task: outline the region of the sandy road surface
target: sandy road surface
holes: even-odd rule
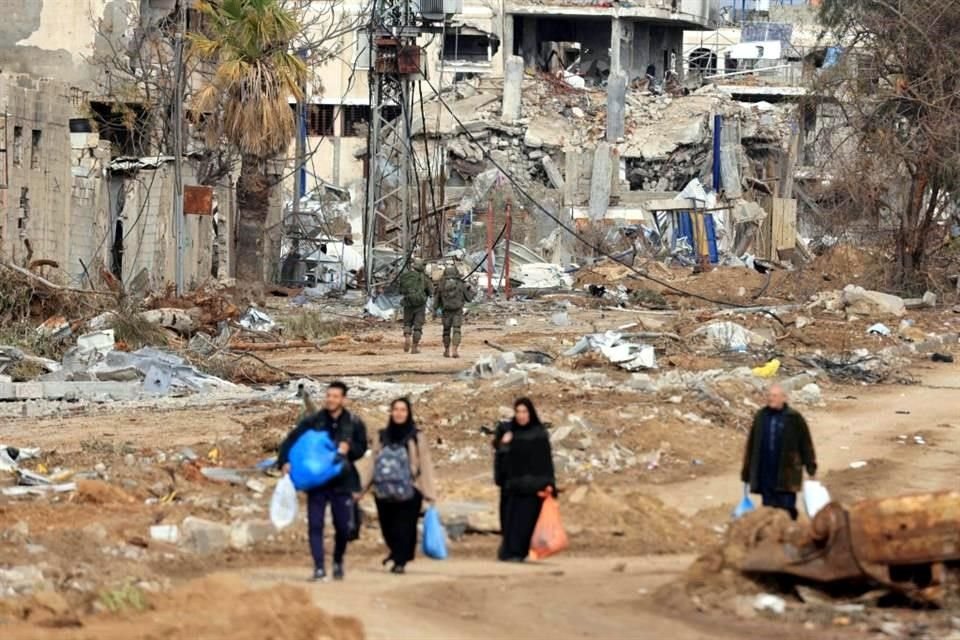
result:
[[[561,640],[580,638],[656,640],[733,640],[745,638],[777,638],[783,627],[763,620],[722,622],[697,613],[667,613],[658,609],[649,594],[659,586],[677,577],[689,564],[693,556],[677,556],[587,559],[561,557],[538,565],[509,565],[490,561],[449,559],[440,563],[421,559],[410,565],[408,574],[399,578],[369,566],[349,571],[346,582],[310,585],[317,604],[331,613],[356,616],[363,622],[368,640],[490,640],[494,639]],[[269,568],[244,573],[254,587],[289,581],[304,585],[303,568]],[[831,640],[850,636],[790,630],[792,640]]]
[[[960,488],[960,373],[953,366],[916,371],[921,384],[911,386],[835,387],[826,396],[827,407],[803,411],[812,430],[819,466],[818,476],[829,486],[836,482],[839,493],[854,498],[891,494]],[[694,478],[687,481],[650,487],[649,492],[685,513],[692,514],[703,509],[734,503],[740,498],[741,485],[739,479],[740,463],[739,459],[731,461],[726,474]],[[853,461],[869,461],[866,469],[852,470],[849,466]],[[918,446],[911,441],[914,434],[922,434],[927,444]],[[900,435],[909,435],[907,445],[897,441]]]

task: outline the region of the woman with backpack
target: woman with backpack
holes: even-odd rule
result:
[[[520,398],[514,404],[514,419],[498,424],[494,438],[494,469],[495,481],[501,488],[500,511],[502,541],[498,554],[499,561],[523,562],[529,554],[533,534],[541,510],[543,499],[539,494],[544,491],[555,491],[555,477],[549,435],[540,420],[533,404],[528,398]]]
[[[424,501],[431,503],[436,499],[434,472],[426,439],[416,426],[410,401],[404,397],[392,402],[387,427],[381,430],[374,447],[373,468],[365,485],[373,488],[381,531],[389,552],[382,564],[392,563],[391,573],[403,575],[407,563],[414,559],[417,542],[417,523]]]

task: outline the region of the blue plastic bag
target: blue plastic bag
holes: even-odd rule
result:
[[[308,491],[326,484],[341,474],[343,470],[343,463],[337,460],[337,448],[327,431],[319,431],[311,429],[302,434],[292,446],[289,453],[290,476],[294,486],[298,491]]]
[[[742,499],[733,512],[733,518],[737,519],[754,510],[755,506],[749,496],[749,485],[744,483],[744,494]]]
[[[424,554],[428,557],[438,560],[443,560],[447,558],[448,554],[446,544],[446,533],[438,512],[436,508],[432,506],[425,511],[424,518],[422,548]]]

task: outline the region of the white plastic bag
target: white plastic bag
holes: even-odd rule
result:
[[[830,503],[831,499],[828,491],[821,482],[814,480],[805,480],[803,483],[802,491],[805,510],[809,518],[814,518],[817,513],[825,506]]]
[[[296,518],[298,510],[298,500],[297,493],[289,474],[283,476],[277,484],[271,499],[270,508],[270,518],[273,524],[278,530],[286,527],[293,523]]]

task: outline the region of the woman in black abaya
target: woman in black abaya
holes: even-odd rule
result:
[[[523,562],[529,553],[531,540],[542,505],[542,499],[538,494],[548,488],[553,490],[556,482],[548,433],[541,422],[531,401],[525,397],[515,401],[513,419],[498,426],[494,442],[495,454],[495,474],[497,483],[501,488],[500,513],[502,533],[502,542],[498,555],[501,561]]]

